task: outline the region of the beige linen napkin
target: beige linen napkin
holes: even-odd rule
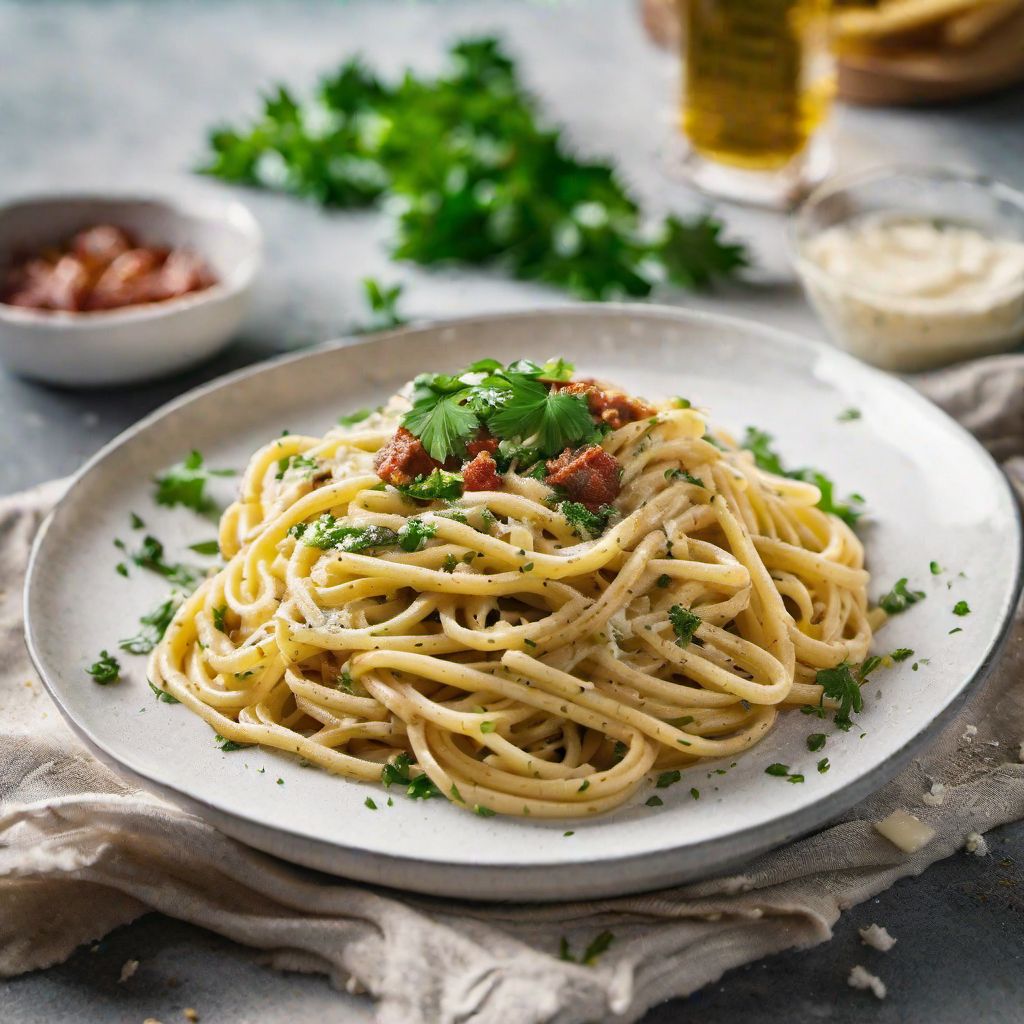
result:
[[[738,875],[646,895],[554,906],[487,906],[401,895],[318,876],[257,853],[220,834],[201,820],[121,781],[84,751],[62,723],[29,665],[22,641],[21,586],[32,533],[61,488],[53,484],[0,503],[0,975],[11,975],[63,961],[76,947],[151,909],[191,922],[271,954],[271,962],[282,968],[324,972],[337,986],[365,987],[377,1001],[380,1024],[566,1024],[636,1020],[653,1004],[707,985],[728,969],[780,950],[825,942],[841,911],[964,847],[966,835],[1024,817],[1024,764],[1019,763],[1019,745],[1024,739],[1024,620],[1019,615],[1002,660],[989,684],[928,752],[891,783],[822,832],[762,857]],[[1006,356],[924,378],[915,383],[977,434],[1020,485],[1024,484],[1024,356]],[[871,824],[898,807],[908,808],[936,829],[936,838],[914,855],[905,855],[876,833]],[[615,933],[612,947],[590,968],[557,959],[563,935],[577,952],[605,930]],[[948,787],[942,807],[925,806],[921,798],[934,780]]]

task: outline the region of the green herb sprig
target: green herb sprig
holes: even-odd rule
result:
[[[704,214],[687,221],[673,216],[648,231],[641,211],[609,165],[570,154],[561,132],[544,124],[535,101],[519,80],[515,65],[495,37],[465,39],[450,48],[451,70],[434,79],[408,71],[397,84],[384,83],[357,57],[321,82],[312,103],[301,103],[282,85],[266,95],[261,115],[247,127],[215,129],[209,136],[210,155],[199,171],[226,181],[292,193],[331,207],[358,208],[392,197],[399,214],[391,256],[424,264],[498,265],[514,277],[548,283],[589,299],[647,296],[660,280],[686,288],[703,287],[748,265],[744,247],[723,241],[721,223]],[[383,290],[379,297],[385,313],[391,298]]]

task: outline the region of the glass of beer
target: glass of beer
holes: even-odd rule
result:
[[[733,200],[774,207],[790,206],[826,173],[829,161],[828,143],[821,132],[835,89],[835,69],[828,38],[829,0],[678,0],[681,23],[683,69],[681,127],[688,146],[684,167],[687,178],[702,191]]]

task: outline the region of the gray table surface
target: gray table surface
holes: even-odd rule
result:
[[[446,41],[468,32],[497,30],[508,40],[537,94],[583,152],[613,156],[639,197],[653,210],[693,211],[704,204],[670,175],[664,153],[671,135],[675,61],[650,49],[626,0],[530,4],[495,0],[452,0],[448,3],[317,0],[282,2],[0,2],[0,198],[53,188],[96,187],[178,192],[222,189],[189,173],[211,123],[252,112],[257,90],[278,79],[303,87],[351,53],[362,50],[385,72],[438,66]],[[808,952],[785,954],[733,973],[701,993],[654,1009],[644,1023],[805,1021],[1024,1021],[1024,824],[993,832],[990,858],[955,856],[844,915],[831,943]],[[548,290],[477,273],[431,272],[387,262],[387,223],[375,214],[327,214],[288,197],[242,193],[265,228],[267,270],[244,333],[221,357],[174,379],[128,389],[75,392],[46,388],[0,375],[0,420],[5,452],[0,464],[0,495],[74,470],[102,444],[146,412],[203,380],[257,359],[339,335],[363,317],[359,281],[365,274],[405,283],[407,314],[424,318],[555,303],[563,297]],[[369,1021],[369,1003],[332,991],[322,978],[272,974],[243,948],[186,924],[151,915],[53,969],[7,982],[0,991],[5,1023],[182,1020],[183,1007],[196,1007],[204,1021],[273,1023],[300,1020]],[[958,107],[915,111],[838,110],[834,122],[837,162],[845,170],[893,161],[956,164],[1024,185],[1024,89]],[[782,217],[723,207],[731,228],[754,245],[759,265],[756,284],[698,297],[673,297],[679,304],[747,316],[816,337],[821,331],[791,278]],[[890,987],[885,1003],[846,988],[845,975],[857,961],[880,973]],[[862,948],[855,929],[873,921],[887,925],[900,942],[887,956]],[[119,968],[130,957],[142,963],[133,979],[118,985]]]

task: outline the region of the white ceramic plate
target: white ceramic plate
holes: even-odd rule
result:
[[[904,384],[828,349],[748,323],[659,308],[596,305],[510,316],[469,319],[311,351],[238,373],[182,397],[115,440],[85,467],[38,536],[26,591],[27,636],[33,658],[51,694],[73,727],[103,760],[253,846],[329,872],[403,889],[483,899],[564,899],[646,890],[715,872],[818,827],[885,782],[916,752],[992,663],[1019,589],[1021,537],[1015,503],[997,467],[969,435]],[[377,403],[418,371],[455,369],[483,356],[544,358],[565,355],[584,373],[606,377],[650,398],[681,394],[713,411],[713,421],[738,433],[749,423],[768,429],[792,465],[817,465],[832,473],[843,490],[864,494],[872,516],[863,526],[876,595],[904,575],[928,597],[884,629],[879,648],[913,647],[919,670],[909,661],[873,676],[859,730],[832,731],[822,755],[808,753],[804,738],[823,724],[794,712],[723,776],[704,765],[687,770],[679,784],[659,791],[664,807],[644,806],[653,789],[644,787],[626,807],[597,820],[554,822],[475,817],[442,801],[395,800],[395,807],[369,811],[363,801],[380,790],[303,767],[285,755],[252,749],[222,754],[206,724],[181,707],[156,702],[146,684],[143,659],[124,656],[128,671],[121,684],[100,688],[83,671],[103,647],[112,649],[166,593],[160,580],[138,572],[128,581],[115,574],[115,536],[131,540],[129,512],[138,512],[174,555],[187,556],[184,544],[213,537],[213,527],[188,511],[156,509],[152,501],[152,476],[196,447],[212,465],[243,467],[250,452],[283,430],[320,433],[347,411]],[[803,786],[764,773],[766,765],[780,760],[805,774]],[[960,598],[969,602],[971,615],[957,619],[951,609]],[[837,416],[852,405],[863,418],[839,423]],[[824,753],[832,764],[827,775],[814,770]],[[928,572],[932,559],[946,567],[939,577]],[[221,500],[230,500],[232,482],[224,479]]]

